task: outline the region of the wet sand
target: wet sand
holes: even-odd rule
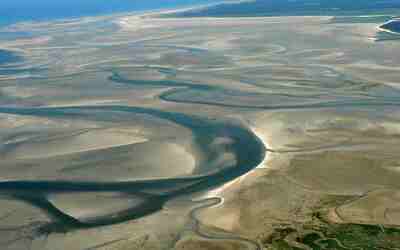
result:
[[[29,31],[34,37],[0,42],[0,46],[20,51],[25,60],[9,66],[0,77],[0,156],[2,161],[0,186],[1,246],[5,249],[17,249],[27,245],[32,249],[257,249],[288,245],[304,249],[330,237],[317,230],[319,226],[329,227],[326,220],[349,225],[358,224],[397,227],[398,152],[399,90],[398,86],[399,44],[396,40],[384,40],[377,27],[381,19],[359,22],[360,18],[340,20],[330,17],[304,17],[160,19],[152,16],[143,18],[137,16],[101,17],[67,23],[33,23],[17,24],[7,29],[16,32]],[[320,241],[295,240],[309,237],[313,232]],[[334,244],[347,244],[338,235]]]

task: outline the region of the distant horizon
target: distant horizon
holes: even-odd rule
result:
[[[216,17],[231,16],[248,16],[293,15],[334,14],[331,8],[337,5],[341,7],[338,11],[344,11],[349,6],[348,10],[355,11],[354,6],[364,10],[375,10],[376,7],[390,8],[400,6],[395,0],[389,0],[389,2],[381,6],[378,1],[358,0],[354,3],[345,4],[343,0],[338,0],[332,4],[324,0],[320,0],[320,6],[315,9],[315,5],[308,5],[306,0],[285,2],[277,0],[256,0],[252,1],[242,0],[152,0],[148,1],[142,0],[88,0],[84,1],[76,0],[62,0],[58,1],[44,0],[33,1],[29,0],[3,0],[0,4],[0,27],[9,25],[20,22],[31,21],[47,21],[87,17],[91,17],[131,12],[143,12],[169,10],[207,5],[211,6],[208,8],[202,8],[171,15],[177,17],[189,17],[212,16]],[[361,8],[361,3],[364,3],[364,8]]]
[[[217,0],[154,0],[150,1],[138,0],[133,1],[123,0],[112,0],[108,1],[104,0],[88,0],[84,2],[77,0],[62,1],[39,0],[34,2],[27,0],[15,0],[13,1],[8,0],[0,2],[0,26],[8,25],[19,22],[28,21],[47,21],[60,19],[77,18],[88,16],[95,16],[112,14],[116,13],[133,12],[142,12],[156,10],[170,9],[200,5],[205,4],[211,4],[221,2]]]

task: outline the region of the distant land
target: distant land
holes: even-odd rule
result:
[[[369,13],[370,14],[378,13],[382,14],[385,10],[390,11],[396,10],[399,11],[400,5],[400,1],[396,0],[379,1],[377,0],[355,0],[351,1],[347,0],[300,0],[296,1],[288,0],[255,0],[253,1],[244,1],[240,3],[225,3],[213,6],[186,11],[173,14],[173,15],[183,17],[193,17],[210,16],[214,17],[235,16],[263,16],[308,15],[353,15]]]

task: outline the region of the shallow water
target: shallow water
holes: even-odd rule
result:
[[[379,18],[361,22],[360,18],[334,19],[327,17],[295,17],[210,19],[142,19],[135,16],[125,16],[67,22],[37,23],[16,26],[18,31],[32,33],[31,39],[3,40],[0,44],[23,52],[24,58],[0,70],[0,156],[1,230],[0,243],[6,249],[28,246],[32,249],[93,249],[111,246],[118,249],[135,246],[140,249],[161,249],[167,245],[177,249],[197,249],[201,247],[231,246],[261,249],[272,240],[265,235],[284,226],[299,228],[316,220],[310,217],[316,208],[337,204],[339,214],[347,224],[361,220],[366,224],[397,224],[398,154],[400,89],[397,82],[400,61],[398,40],[379,40]],[[356,201],[361,195],[363,199],[348,206],[339,201]],[[380,200],[371,194],[378,191],[386,196]]]

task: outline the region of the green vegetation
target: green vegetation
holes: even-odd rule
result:
[[[390,228],[379,225],[345,224],[334,224],[327,222],[324,218],[325,209],[318,210],[311,214],[312,221],[296,227],[296,228],[288,226],[278,228],[268,237],[262,241],[263,245],[274,250],[297,250],[310,248],[314,250],[394,250],[399,249],[400,243],[400,228]],[[333,201],[323,202],[323,205],[338,203]],[[338,200],[343,201],[343,197],[338,197]]]
[[[316,250],[339,250],[356,249],[369,250],[398,249],[400,242],[400,229],[386,228],[374,225],[341,224],[335,224],[333,225],[326,225],[321,231],[306,234],[298,239],[299,242]]]

